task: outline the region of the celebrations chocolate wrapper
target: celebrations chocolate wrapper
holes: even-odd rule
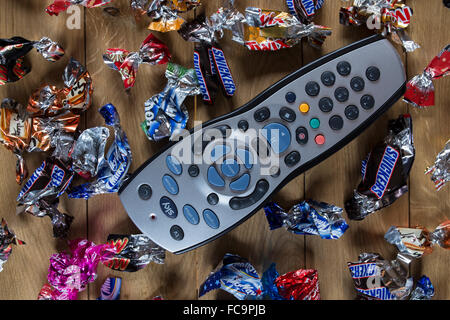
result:
[[[171,55],[167,46],[152,34],[151,34],[142,42],[139,52],[131,52],[127,50],[115,48],[106,49],[108,50],[103,56],[103,60],[108,67],[119,72],[123,81],[125,89],[129,89],[134,86],[137,71],[140,64],[144,63],[152,65],[159,64],[165,64],[170,60]]]
[[[81,5],[87,8],[92,8],[102,6],[111,2],[111,0],[54,0],[52,4],[48,6],[45,10],[49,15],[55,15],[57,16],[60,12],[65,11],[71,6],[74,5]]]
[[[431,281],[428,277],[424,275],[419,279],[413,292],[411,293],[410,300],[431,300],[431,299],[434,295],[435,291],[434,287],[431,282]]]
[[[416,107],[426,107],[433,106],[435,102],[435,89],[433,84],[433,80],[441,78],[449,74],[450,72],[450,45],[447,45],[430,63],[425,69],[422,74],[414,76],[406,85],[406,91],[403,100],[408,103]]]
[[[200,0],[154,0],[147,6],[148,0],[131,0],[131,6],[138,15],[140,12],[144,12],[144,8],[148,8],[146,10],[147,15],[153,20],[147,28],[151,30],[163,32],[174,31],[179,30],[185,20],[178,15],[194,8],[200,5]]]
[[[391,34],[394,41],[402,45],[406,52],[411,52],[421,47],[410,39],[404,29],[410,24],[413,13],[412,9],[401,1],[383,0],[352,0],[353,5],[348,7],[341,7],[339,14],[340,23],[346,25],[353,25],[358,26],[365,25],[369,29],[373,29],[380,30],[384,36]]]
[[[349,227],[342,215],[343,209],[323,202],[319,202],[308,200],[295,205],[287,212],[277,204],[273,202],[267,204],[264,208],[265,213],[271,230],[279,228],[283,226],[289,231],[296,234],[305,235],[318,235],[323,239],[339,239]]]
[[[24,241],[18,239],[12,230],[8,228],[6,221],[2,218],[0,226],[0,273],[3,269],[3,265],[5,264],[12,252],[12,245],[25,245]]]
[[[408,191],[407,180],[410,170],[414,161],[415,153],[412,131],[412,120],[410,115],[401,115],[398,119],[390,121],[388,125],[388,134],[383,143],[379,144],[373,149],[362,163],[362,180],[355,191],[352,198],[344,204],[350,220],[361,220],[371,213],[391,204],[397,199]]]
[[[158,141],[167,137],[171,139],[178,134],[181,130],[185,128],[189,117],[188,111],[183,102],[187,96],[196,95],[200,94],[200,89],[198,85],[196,74],[194,69],[188,69],[169,62],[165,74],[168,80],[167,84],[163,91],[147,100],[145,103],[145,120],[141,126],[149,140]]]
[[[427,168],[425,172],[427,174],[431,174],[430,177],[434,183],[437,191],[441,190],[448,181],[450,181],[450,140],[448,140],[444,148],[436,157],[435,162],[433,166]]]
[[[48,61],[54,62],[60,59],[64,54],[64,49],[55,42],[45,36],[40,41],[32,41],[19,37],[14,37],[9,39],[0,39],[0,86],[10,82],[14,82],[19,80],[25,76],[32,69],[24,63],[24,56],[34,48]]]
[[[101,288],[100,297],[96,299],[98,300],[120,300],[120,293],[122,281],[122,279],[118,277],[109,277],[107,278],[106,278],[104,283]]]
[[[324,5],[325,0],[286,0],[286,3],[289,9],[290,14],[295,15],[301,22],[306,24],[310,23],[316,14],[319,9]]]
[[[165,250],[160,247],[153,242],[146,236],[142,234],[132,235],[119,235],[113,234],[108,236],[107,243],[111,245],[115,248],[115,255],[102,263],[113,270],[121,271],[134,272],[143,268],[153,261],[154,263],[163,264],[165,259]]]
[[[82,198],[87,199],[94,195],[106,193],[114,193],[118,191],[124,180],[128,172],[132,159],[131,149],[130,148],[127,137],[120,125],[119,115],[115,107],[111,104],[107,104],[99,109],[100,114],[104,117],[106,124],[114,128],[115,136],[113,143],[104,157],[98,165],[98,174],[94,181],[83,184],[72,188],[68,194],[69,198]]]

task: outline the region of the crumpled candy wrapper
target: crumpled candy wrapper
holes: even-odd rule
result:
[[[8,228],[6,221],[2,218],[0,226],[0,273],[3,269],[3,266],[6,262],[12,252],[12,244],[17,245],[25,245],[25,242],[17,238],[13,231]]]
[[[24,56],[34,48],[48,61],[54,62],[60,59],[64,54],[64,50],[60,45],[45,36],[38,41],[32,41],[19,37],[14,37],[9,39],[0,39],[0,86],[10,82],[14,82],[19,80],[32,70],[30,67],[24,64]]]
[[[107,153],[98,166],[98,174],[94,181],[83,184],[72,188],[68,194],[69,198],[82,198],[87,199],[95,195],[106,193],[114,193],[118,191],[126,176],[132,160],[132,156],[127,137],[120,125],[119,115],[115,107],[111,104],[106,104],[98,110],[104,118],[106,124],[114,128],[115,136],[113,144],[110,147]]]
[[[57,16],[60,12],[65,11],[71,6],[74,5],[81,5],[87,8],[92,8],[102,6],[111,2],[111,0],[53,0],[55,1],[44,10],[50,15],[55,15]]]
[[[430,299],[434,293],[429,290],[431,282],[424,287],[423,276],[416,285],[416,289],[413,291],[414,283],[414,279],[408,276],[408,269],[411,261],[406,256],[399,254],[396,259],[389,261],[385,260],[377,253],[361,253],[357,262],[347,262],[349,270],[354,282],[355,287],[358,293],[358,298],[365,300],[405,300],[419,297],[420,290],[418,288],[423,288],[423,292],[428,294],[427,298],[422,296],[423,299]],[[414,296],[410,294],[416,292]]]
[[[402,45],[406,52],[411,52],[421,47],[409,38],[404,29],[410,24],[413,13],[411,8],[400,1],[382,0],[354,0],[352,6],[341,8],[339,14],[340,23],[346,25],[355,25],[357,26],[366,25],[367,28],[380,30],[384,36],[391,34],[394,41]]]
[[[411,293],[410,300],[431,300],[431,299],[434,295],[435,291],[434,287],[428,277],[424,275],[417,281],[416,286],[413,292]]]
[[[433,245],[437,245],[450,250],[450,220],[447,220],[439,225],[431,234],[426,228],[420,227],[412,228],[392,227],[387,231],[384,237],[390,243],[397,246],[400,253],[415,258],[421,258],[423,254],[430,254],[433,250]]]
[[[275,263],[271,265],[261,278],[254,267],[245,259],[237,255],[227,253],[224,257],[222,262],[210,275],[200,287],[199,298],[211,290],[220,289],[225,290],[240,300],[246,299],[253,300],[267,299],[274,300],[320,300],[317,270],[297,270],[280,276],[275,268]]]
[[[82,239],[69,241],[70,254],[65,252],[54,254],[50,257],[50,265],[48,271],[48,284],[45,284],[39,295],[38,299],[59,300],[76,300],[79,292],[85,290],[88,284],[94,281],[97,277],[97,270],[98,264],[110,258],[115,252],[114,248],[109,244],[104,244],[96,245],[90,241]]]
[[[435,89],[433,84],[433,80],[442,78],[450,73],[450,45],[447,45],[430,63],[425,69],[423,73],[415,76],[407,83],[403,101],[404,101],[416,107],[426,107],[433,106],[435,102]]]
[[[437,156],[434,165],[426,169],[425,174],[431,174],[430,178],[434,183],[437,191],[441,190],[448,181],[450,181],[450,140],[448,140],[444,148]]]
[[[103,60],[108,67],[119,72],[122,78],[126,90],[127,90],[134,86],[136,78],[137,71],[140,64],[144,63],[152,65],[161,64],[166,64],[171,59],[171,55],[167,46],[152,34],[150,34],[143,42],[138,52],[131,52],[127,50],[116,48],[109,48],[103,56]]]
[[[101,288],[100,297],[96,299],[99,300],[120,300],[120,293],[122,281],[123,280],[119,277],[107,277],[105,281]]]
[[[410,115],[401,115],[395,120],[391,120],[388,125],[388,134],[383,143],[376,145],[362,163],[362,180],[353,194],[353,197],[345,203],[345,208],[350,219],[355,220],[362,220],[368,215],[391,204],[408,191],[407,179],[415,157],[415,151],[412,132],[412,120]]]
[[[158,94],[151,97],[145,103],[145,120],[141,126],[149,140],[158,141],[167,137],[171,139],[178,134],[181,130],[185,128],[189,117],[187,109],[183,102],[187,96],[197,95],[201,93],[200,89],[194,69],[188,69],[172,63],[168,63],[165,74],[168,80],[167,84],[163,91]]]
[[[296,234],[305,235],[318,235],[323,239],[339,239],[349,227],[342,215],[343,209],[323,202],[319,202],[308,200],[295,205],[287,212],[277,204],[273,202],[267,204],[264,208],[265,213],[271,230],[279,228],[283,226],[289,231]]]
[[[154,263],[163,264],[165,259],[165,250],[154,243],[146,236],[142,234],[130,235],[121,235],[113,234],[108,236],[107,243],[113,246],[116,252],[114,256],[102,263],[113,270],[121,271],[134,272],[143,268],[153,261]]]
[[[319,9],[323,6],[325,0],[285,0],[291,14],[296,16],[302,23],[306,24],[310,23],[317,13]]]

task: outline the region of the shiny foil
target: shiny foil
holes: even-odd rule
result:
[[[60,12],[65,11],[71,6],[74,5],[81,5],[87,8],[92,8],[102,6],[111,2],[111,0],[54,0],[52,4],[48,6],[45,10],[49,15],[55,15],[57,16]]]
[[[430,178],[433,182],[437,191],[441,190],[450,179],[450,140],[448,140],[444,148],[436,157],[434,165],[431,166],[426,169],[425,174],[430,174]]]
[[[161,32],[175,31],[180,29],[180,28],[185,21],[179,14],[187,11],[199,6],[200,4],[200,0],[154,0],[147,6],[142,3],[136,4],[136,1],[131,1],[135,3],[134,6],[138,11],[143,10],[145,6],[147,14],[153,20],[149,25],[148,29]]]
[[[0,273],[3,269],[3,265],[5,264],[12,252],[12,245],[25,245],[24,241],[18,239],[12,230],[8,228],[6,221],[2,218],[0,226]]]

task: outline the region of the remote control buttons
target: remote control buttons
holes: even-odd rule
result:
[[[221,170],[223,174],[227,177],[232,177],[236,176],[239,171],[239,165],[236,160],[232,159],[225,159],[221,166]]]
[[[237,149],[236,152],[237,156],[242,162],[247,169],[251,169],[253,165],[253,158],[252,154],[249,150],[245,149]]]
[[[170,155],[166,157],[166,164],[168,168],[173,174],[177,175],[181,175],[182,171],[182,167],[179,161],[173,156]]]
[[[371,66],[367,68],[366,73],[366,77],[371,81],[377,81],[380,77],[380,71],[377,67],[373,66]]]
[[[249,123],[245,120],[240,120],[238,123],[238,127],[241,131],[245,132],[247,131],[249,127]]]
[[[173,225],[170,229],[170,234],[174,240],[180,241],[184,238],[184,234],[183,230],[180,226],[176,225]]]
[[[189,176],[193,177],[197,177],[199,174],[199,167],[196,165],[190,165],[188,169],[188,172]]]
[[[168,217],[174,219],[177,217],[178,213],[178,211],[176,206],[174,202],[169,198],[164,196],[160,200],[160,207],[164,214]]]
[[[254,191],[249,195],[245,197],[233,197],[229,202],[229,206],[234,210],[238,210],[246,208],[251,206],[260,200],[265,194],[268,190],[269,188],[269,184],[266,180],[262,179],[256,183],[256,185]]]
[[[254,117],[255,121],[260,122],[267,120],[270,116],[270,110],[266,107],[262,107],[264,108],[261,108],[256,111],[255,110]]]
[[[345,114],[346,118],[350,120],[354,120],[358,118],[359,114],[359,109],[354,105],[350,105],[345,108]]]
[[[192,224],[195,225],[199,224],[200,219],[198,214],[196,210],[190,205],[189,206],[188,204],[183,207],[183,214],[187,221]]]
[[[338,130],[342,129],[342,128],[344,124],[342,117],[338,115],[333,115],[329,120],[329,124],[330,128],[334,130]],[[317,136],[316,137],[317,139]]]
[[[296,116],[295,112],[291,109],[286,107],[282,107],[280,110],[279,114],[280,118],[288,122],[292,122],[295,121],[296,117]]]
[[[295,165],[299,162],[301,157],[299,152],[295,151],[293,151],[287,155],[284,160],[286,165],[289,167],[291,167]]]
[[[226,145],[216,145],[212,150],[210,160],[211,158],[211,162],[215,162],[219,159],[226,155],[226,154],[230,153],[231,149],[230,146]]]
[[[268,142],[271,146],[272,150],[277,154],[284,152],[289,146],[291,142],[291,136],[288,128],[282,124],[276,123],[270,123],[264,127],[261,134]]]
[[[311,81],[306,84],[305,89],[306,93],[310,96],[316,96],[318,95],[320,91],[320,87],[318,83],[314,81]]]
[[[248,188],[250,181],[250,175],[246,173],[242,175],[242,176],[235,180],[230,183],[230,189],[234,191],[244,191]]]
[[[324,97],[319,100],[319,109],[323,112],[327,112],[325,113],[332,111],[333,107],[333,100],[328,97]]]
[[[312,118],[309,123],[311,127],[311,128],[316,129],[320,127],[320,120],[317,118]]]
[[[314,138],[316,144],[319,145],[323,145],[325,142],[325,136],[321,134],[319,134],[315,136],[315,140]]]
[[[218,129],[221,133],[223,137],[224,138],[225,138],[229,137],[231,133],[231,129],[230,126],[226,125],[223,125],[215,127],[215,129]]]
[[[219,220],[217,216],[213,211],[209,209],[205,209],[203,212],[203,218],[206,224],[210,227],[214,229],[220,228],[219,227],[220,225]]]
[[[369,110],[374,107],[375,103],[373,96],[366,94],[367,95],[363,95],[360,100],[361,106],[363,109],[368,110]]]
[[[207,179],[210,184],[217,187],[223,187],[225,186],[225,182],[219,174],[214,166],[210,166],[208,169],[207,175]]]
[[[218,203],[219,199],[217,194],[215,193],[210,193],[207,197],[207,202],[211,205],[216,205]]]
[[[339,87],[335,90],[334,95],[337,101],[342,102],[344,102],[348,100],[349,96],[349,91],[344,87]]]
[[[286,101],[289,103],[294,103],[296,99],[296,97],[295,93],[291,92],[287,92],[285,96]]]
[[[300,103],[299,110],[300,112],[304,114],[308,113],[309,109],[310,111],[310,106],[306,103],[302,103],[301,105]]]
[[[167,174],[163,176],[162,181],[163,185],[167,191],[173,195],[179,194],[178,193],[179,190],[178,185],[174,178],[172,178],[169,174],[168,176]]]
[[[308,141],[308,132],[306,128],[304,127],[298,127],[296,130],[296,140],[299,144],[303,145],[307,143]]]
[[[361,77],[355,76],[357,77],[352,78],[350,82],[350,85],[351,87],[354,91],[359,92],[363,90],[365,86],[365,82],[364,81]]]
[[[270,172],[271,177],[275,178],[279,176],[281,172],[279,167],[278,166],[274,166],[269,169],[269,174]]]
[[[322,83],[326,86],[330,86],[334,85],[336,79],[334,73],[329,71],[326,71],[322,73],[321,78]]]
[[[351,67],[350,63],[346,62],[347,61],[342,61],[337,64],[337,72],[342,76],[346,76],[350,74],[351,72]]]
[[[152,190],[150,186],[147,184],[143,184],[139,186],[138,191],[138,195],[142,200],[146,200],[150,199],[152,194]]]

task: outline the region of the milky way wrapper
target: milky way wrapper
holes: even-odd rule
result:
[[[3,269],[3,265],[5,264],[12,252],[12,245],[25,245],[24,241],[18,239],[15,234],[12,230],[8,228],[6,221],[2,218],[0,226],[0,273]]]
[[[34,48],[48,61],[54,62],[60,59],[64,54],[64,50],[60,45],[45,36],[40,41],[32,41],[19,37],[14,37],[9,39],[0,39],[0,86],[10,82],[18,81],[31,71],[31,67],[24,63],[24,59],[25,55]]]
[[[145,120],[141,126],[149,140],[158,141],[164,138],[177,136],[186,126],[189,116],[187,109],[183,102],[187,96],[197,95],[201,93],[196,74],[194,69],[188,69],[169,62],[165,74],[168,81],[166,86],[162,92],[149,98],[145,103]]]
[[[153,20],[148,27],[148,29],[161,32],[175,31],[180,29],[185,20],[178,14],[186,12],[200,5],[200,0],[153,0],[148,6],[146,12],[148,16]],[[142,11],[146,6],[142,0],[140,4],[136,4],[136,0],[134,7],[136,12]]]
[[[119,300],[120,298],[120,293],[122,281],[122,279],[118,277],[109,277],[107,278],[106,278],[104,283],[101,288],[100,293],[100,297],[96,299],[98,300]]]
[[[71,188],[68,194],[69,198],[82,198],[87,199],[95,195],[107,193],[113,193],[117,192],[125,179],[132,161],[132,156],[131,151],[126,134],[120,124],[119,114],[113,104],[106,104],[98,110],[103,117],[107,125],[113,127],[115,135],[114,141],[108,150],[103,159],[98,166],[98,174],[93,181]]]
[[[427,107],[435,105],[435,89],[433,84],[433,80],[441,78],[449,74],[450,72],[450,45],[447,45],[430,63],[421,74],[415,76],[407,82],[406,89],[403,100],[408,103],[416,107]]]
[[[55,15],[57,16],[60,12],[65,11],[71,6],[74,5],[81,5],[87,8],[92,8],[102,6],[111,2],[113,0],[54,0],[52,4],[48,6],[45,10],[50,16]]]
[[[441,190],[450,179],[450,140],[448,140],[444,148],[436,157],[434,165],[433,165],[425,169],[425,174],[430,174],[430,179],[434,182],[436,191]]]
[[[131,52],[127,50],[116,48],[109,48],[103,56],[103,60],[108,67],[119,72],[122,78],[126,90],[127,90],[134,86],[136,79],[136,75],[139,65],[144,63],[152,65],[161,64],[165,64],[170,60],[171,55],[167,46],[152,34],[150,34],[143,42],[138,52]]]
[[[163,264],[165,260],[165,250],[157,245],[146,236],[142,234],[130,235],[122,235],[112,234],[108,236],[107,243],[114,246],[116,253],[109,259],[102,263],[111,269],[119,271],[134,272],[142,269],[151,262],[159,264]]]
[[[415,154],[412,131],[412,120],[410,115],[401,115],[395,120],[390,120],[388,126],[388,134],[383,143],[376,145],[362,163],[362,180],[356,189],[353,193],[353,197],[345,203],[345,209],[350,219],[355,220],[362,220],[368,215],[391,204],[408,191],[407,179],[414,160]]]
[[[339,239],[349,227],[342,215],[344,209],[322,202],[307,200],[295,205],[287,212],[277,204],[272,202],[267,204],[264,208],[265,213],[271,230],[279,228],[283,226],[290,232],[301,235],[318,235],[323,239]]]

